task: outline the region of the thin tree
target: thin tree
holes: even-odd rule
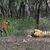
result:
[[[48,6],[47,0],[45,0],[46,4],[46,17],[49,15],[47,13],[49,12],[47,11],[49,7]]]
[[[35,14],[36,20],[36,25],[37,23],[36,28],[39,29],[39,20],[40,8],[42,4],[42,2],[45,0],[38,0],[36,4],[36,9],[34,10],[36,10]],[[47,14],[47,0],[45,1],[46,3],[46,16]]]

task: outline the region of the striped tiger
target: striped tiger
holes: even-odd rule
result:
[[[4,30],[4,34],[5,32],[7,37],[7,30],[6,30],[8,27],[8,21],[4,20],[2,21],[0,21],[0,32],[1,34],[0,35],[3,36],[3,32]]]
[[[31,36],[34,37],[49,37],[50,36],[50,32],[48,31],[42,31],[38,29],[35,29],[34,32],[32,32]]]

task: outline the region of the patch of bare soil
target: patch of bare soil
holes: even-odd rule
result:
[[[36,48],[38,50],[50,50],[50,36],[49,38],[47,37],[43,38],[39,38],[29,37],[20,37],[10,36],[12,37],[8,36],[10,37],[1,37],[0,40],[0,50],[16,50],[14,49],[18,50],[16,49],[17,47],[18,49],[19,50],[25,50],[25,48],[29,47],[35,49]]]

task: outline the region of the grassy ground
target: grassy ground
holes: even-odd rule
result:
[[[34,18],[35,17],[28,17],[22,20],[23,19],[17,19],[10,17],[5,17],[7,18],[1,17],[0,16],[0,21],[6,19],[9,23],[8,30],[7,28],[8,35],[23,36],[31,33],[32,30],[33,32],[34,28],[36,28],[36,22]],[[49,18],[43,17],[44,18],[40,18],[39,21],[39,28],[43,30],[49,30],[50,32],[50,19]]]
[[[9,17],[5,18],[1,17],[0,20],[0,21],[6,19],[9,23],[8,29],[7,30],[8,34],[10,35],[14,34],[13,35],[21,36],[22,34],[22,36],[26,34],[28,33],[24,30],[31,29],[33,28],[31,27],[35,28],[36,23],[34,18],[32,17],[29,18],[29,17],[22,20],[23,19],[17,19]]]

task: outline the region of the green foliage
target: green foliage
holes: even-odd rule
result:
[[[9,22],[10,26],[9,24],[8,32],[11,32],[15,30],[16,29],[22,29],[20,28],[26,27],[26,28],[30,26],[35,26],[35,19],[31,18],[25,18],[24,20],[20,19],[8,18],[10,19],[8,19],[10,23]]]
[[[50,30],[50,20],[47,19],[49,18],[44,17],[40,19],[39,24],[39,28],[43,30]]]
[[[33,49],[28,47],[28,48],[25,49],[27,50],[33,50]]]
[[[33,17],[29,17],[24,19],[17,19],[9,17],[5,18],[4,18],[1,20],[8,19],[6,20],[10,23],[9,24],[7,31],[10,36],[12,32],[13,33],[16,35],[25,35],[25,34],[24,30],[23,29],[23,28],[26,29],[32,26],[35,27],[36,23],[34,18]],[[20,31],[21,29],[22,30],[23,30],[24,31]],[[19,31],[19,32],[16,31],[19,30]]]
[[[4,17],[0,17],[0,21],[6,19],[8,19],[6,20],[10,23],[9,24],[7,31],[9,35],[13,34],[17,36],[22,36],[28,33],[23,30],[26,30],[32,28],[30,29],[35,28],[36,28],[36,22],[34,18],[35,17],[28,17],[24,19],[17,19],[9,17],[5,18]],[[39,28],[43,30],[50,30],[50,19],[45,17],[41,18],[40,17],[39,24]],[[34,27],[31,27],[32,26]]]

